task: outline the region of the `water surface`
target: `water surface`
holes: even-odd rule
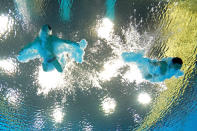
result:
[[[66,0],[58,1],[45,0],[41,1],[37,0],[1,0],[0,17],[1,22],[0,29],[0,106],[0,129],[9,130],[86,130],[144,130],[149,129],[158,130],[162,127],[165,128],[175,126],[177,122],[184,122],[183,117],[188,118],[189,112],[196,110],[196,51],[197,15],[195,7],[196,2],[183,1],[147,0],[116,0],[114,6],[114,19],[108,18],[106,14],[107,8],[105,0],[75,0],[71,1],[69,20],[63,19],[61,12]],[[74,41],[79,41],[84,38],[88,41],[88,45],[85,51],[84,61],[81,65],[67,58],[67,63],[63,73],[59,73],[54,71],[48,73],[43,71],[41,67],[41,61],[38,59],[24,64],[17,61],[16,57],[21,48],[35,38],[43,24],[50,24],[53,30],[53,34],[61,38]],[[139,70],[135,64],[125,64],[121,58],[121,52],[137,51],[144,50],[146,56],[150,58],[161,59],[165,57],[173,57],[177,56],[182,58],[184,63],[182,70],[185,72],[184,76],[178,79],[174,77],[161,83],[152,83],[143,79]],[[179,129],[185,125],[178,125]]]

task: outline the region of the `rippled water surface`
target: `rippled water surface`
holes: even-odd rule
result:
[[[0,130],[11,130],[81,130],[86,131],[99,130],[146,130],[150,129],[155,130],[171,128],[178,130],[182,129],[191,120],[191,112],[195,114],[197,97],[197,67],[196,63],[197,51],[197,2],[194,0],[130,0],[1,0],[0,3],[0,109]],[[20,63],[16,58],[20,49],[33,40],[38,34],[40,29],[43,24],[49,24],[52,28],[54,35],[67,40],[78,41],[85,38],[88,43],[85,53],[83,63],[77,63],[67,57],[67,62],[63,73],[59,73],[55,70],[50,72],[43,72],[41,64],[41,60],[37,59],[26,63]],[[180,70],[184,71],[184,76],[177,78],[173,77],[160,83],[154,83],[144,80],[137,66],[132,63],[124,63],[121,57],[122,52],[137,51],[141,51],[142,49],[147,57],[157,59],[161,59],[165,57],[180,57],[183,61],[183,66]]]

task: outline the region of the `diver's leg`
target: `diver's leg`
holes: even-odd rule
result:
[[[147,79],[147,80],[152,78],[152,75],[151,74],[148,74],[144,75],[144,78]]]
[[[48,70],[48,68],[47,63],[43,62],[42,65],[43,71],[47,72]]]
[[[125,62],[140,62],[144,61],[145,58],[143,58],[143,54],[140,52],[137,53],[133,52],[124,52],[123,54],[122,52],[122,57]]]
[[[52,63],[57,70],[59,72],[63,72],[63,70],[60,64],[57,59],[56,59],[52,61]]]

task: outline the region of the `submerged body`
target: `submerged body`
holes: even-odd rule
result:
[[[58,1],[60,5],[60,16],[63,21],[69,21],[70,19],[70,15],[73,2],[73,0],[58,0]]]
[[[106,0],[106,4],[105,2],[106,8],[106,17],[112,20],[114,20],[115,16],[115,6],[116,0]]]
[[[122,57],[125,62],[135,62],[140,70],[142,74],[145,79],[150,81],[153,82],[161,82],[174,76],[177,78],[180,76],[182,76],[184,74],[180,69],[182,65],[182,61],[178,60],[181,58],[173,58],[171,57],[167,58],[163,58],[163,59],[159,61],[157,60],[153,60],[148,58],[144,58],[142,53],[127,52],[123,52],[125,53],[122,53]]]
[[[42,66],[44,71],[50,71],[56,68],[58,72],[62,72],[64,68],[65,64],[64,56],[60,55],[63,53],[66,52],[71,56],[69,57],[74,58],[75,61],[79,63],[82,63],[84,52],[85,47],[86,49],[87,43],[85,39],[84,39],[80,41],[80,43],[73,42],[68,40],[64,40],[52,35],[51,27],[47,25],[44,25],[41,30],[38,37],[37,36],[33,42],[28,44],[20,51],[18,56],[17,59],[21,62],[27,62],[30,60],[37,58],[42,58],[43,61]]]

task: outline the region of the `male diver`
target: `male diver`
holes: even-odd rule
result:
[[[125,62],[135,62],[140,70],[142,74],[145,79],[150,81],[153,82],[161,82],[165,80],[165,79],[169,79],[173,76],[177,77],[182,76],[184,73],[181,71],[180,70],[182,66],[183,62],[182,62],[181,58],[177,57],[173,57],[163,58],[163,59],[159,61],[154,59],[145,58],[143,57],[143,53],[125,52],[123,54],[122,52],[122,57]]]
[[[54,66],[58,72],[62,72],[63,70],[63,65],[60,64],[59,60],[60,60],[58,55],[64,52],[70,53],[72,58],[74,58],[76,62],[82,63],[82,58],[84,54],[84,53],[83,49],[86,48],[87,43],[85,39],[81,40],[80,43],[73,42],[68,40],[64,40],[52,35],[52,30],[50,26],[48,25],[43,25],[39,33],[38,37],[36,37],[34,41],[25,46],[19,53],[19,56],[16,58],[21,62],[28,62],[29,60],[41,57],[43,61],[42,66],[44,71],[49,71],[54,69]]]

